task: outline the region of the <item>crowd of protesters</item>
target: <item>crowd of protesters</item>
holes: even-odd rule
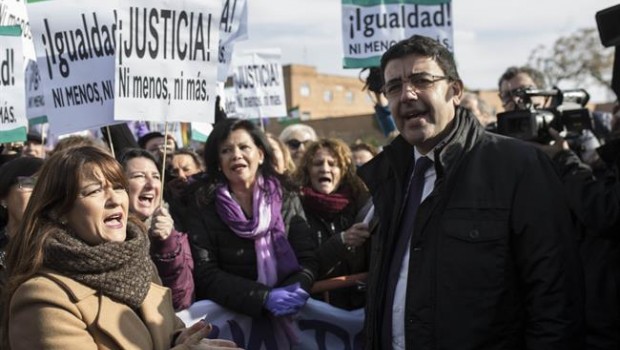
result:
[[[205,339],[211,326],[201,321],[188,328],[174,314],[206,298],[232,311],[255,318],[265,317],[292,339],[294,317],[312,297],[345,310],[366,308],[364,345],[366,349],[620,349],[620,256],[619,115],[596,116],[611,121],[599,131],[594,126],[571,138],[550,127],[547,142],[533,142],[498,135],[496,112],[474,93],[465,92],[451,53],[431,39],[415,36],[397,44],[384,54],[380,67],[372,70],[366,87],[374,98],[378,121],[390,143],[373,145],[359,141],[348,146],[342,139],[323,137],[307,124],[290,125],[278,135],[266,133],[253,121],[219,117],[203,149],[181,148],[172,136],[153,131],[134,138],[127,125],[118,125],[107,132],[105,141],[83,136],[65,137],[47,152],[43,135],[32,130],[24,144],[3,144],[0,171],[0,276],[3,349],[53,349],[78,348],[203,349],[236,348],[232,342]],[[505,112],[519,109],[518,89],[546,88],[538,72],[526,67],[509,67],[499,80],[499,92]],[[353,274],[363,276],[355,283],[313,292],[313,285]],[[530,107],[544,108],[548,101],[534,98]]]

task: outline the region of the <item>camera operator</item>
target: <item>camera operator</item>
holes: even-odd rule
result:
[[[550,127],[547,131],[553,142],[549,144],[538,144],[550,157],[564,185],[566,197],[575,216],[580,222],[585,233],[580,243],[580,254],[584,268],[586,299],[586,340],[588,349],[620,349],[620,241],[620,186],[617,175],[617,162],[608,158],[620,158],[620,151],[610,157],[605,157],[611,165],[599,174],[595,175],[592,169],[583,159],[587,159],[592,164],[598,158],[593,150],[598,144],[591,131],[578,139],[570,148],[569,142],[561,136],[558,131]],[[521,101],[513,95],[518,88],[544,88],[544,82],[540,73],[530,68],[522,68],[510,67],[499,80],[500,94],[504,108],[510,111],[524,108]],[[535,108],[549,107],[549,103],[542,97],[531,97]],[[572,149],[581,151],[581,159]]]
[[[517,90],[525,88],[544,89],[546,86],[544,76],[539,71],[525,66],[521,67],[511,66],[504,72],[499,81],[499,96],[505,111],[512,111],[516,110],[520,102],[515,93]],[[544,97],[535,97],[531,99],[535,108],[541,108],[546,106]]]
[[[590,97],[585,90],[577,90],[561,91],[557,89],[547,90],[544,77],[539,71],[530,67],[512,67],[507,69],[499,80],[499,95],[506,113],[499,114],[498,118],[506,119],[498,127],[498,131],[507,135],[544,144],[549,143],[552,139],[546,130],[548,126],[557,124],[556,129],[565,127],[570,131],[569,146],[582,160],[591,165],[597,161],[596,148],[600,146],[600,142],[592,131],[593,122],[591,113],[584,107]],[[545,124],[539,126],[540,130],[530,130],[526,132],[511,130],[505,130],[510,123],[510,129],[515,128],[519,129],[530,122],[529,118],[536,118],[536,124]],[[538,135],[533,140],[532,137],[537,131]]]

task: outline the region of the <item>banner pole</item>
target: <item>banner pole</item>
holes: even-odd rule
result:
[[[162,160],[161,177],[161,181],[160,202],[160,207],[162,206],[163,202],[163,198],[165,179],[166,174],[165,170],[167,154],[167,150],[168,130],[168,126],[167,117],[164,123],[164,148]]]
[[[109,127],[109,125],[106,125],[106,127],[108,142],[111,153],[114,158],[116,158],[115,153],[115,151],[112,138]]]
[[[265,133],[265,127],[264,122],[262,117],[259,117],[259,121],[262,132]]]

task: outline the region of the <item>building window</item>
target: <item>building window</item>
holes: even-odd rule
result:
[[[301,84],[299,92],[301,96],[305,97],[309,97],[311,92],[310,87],[307,83]]]
[[[303,121],[312,119],[311,118],[311,113],[309,112],[302,112],[300,118]]]
[[[330,90],[325,90],[323,96],[324,101],[327,102],[331,102],[333,99],[333,92]]]
[[[352,104],[354,101],[354,93],[351,91],[346,91],[345,95],[345,99],[347,103]]]

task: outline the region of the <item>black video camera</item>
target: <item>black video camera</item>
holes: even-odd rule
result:
[[[592,129],[592,121],[589,110],[584,107],[589,99],[589,95],[584,89],[564,90],[555,89],[543,90],[528,88],[521,88],[512,92],[513,97],[517,97],[516,110],[497,114],[497,133],[528,141],[532,141],[545,144],[552,140],[547,128],[552,127],[559,131],[567,130],[567,138],[579,135],[585,129]],[[551,100],[547,108],[537,108],[532,102],[532,97],[541,97]]]

